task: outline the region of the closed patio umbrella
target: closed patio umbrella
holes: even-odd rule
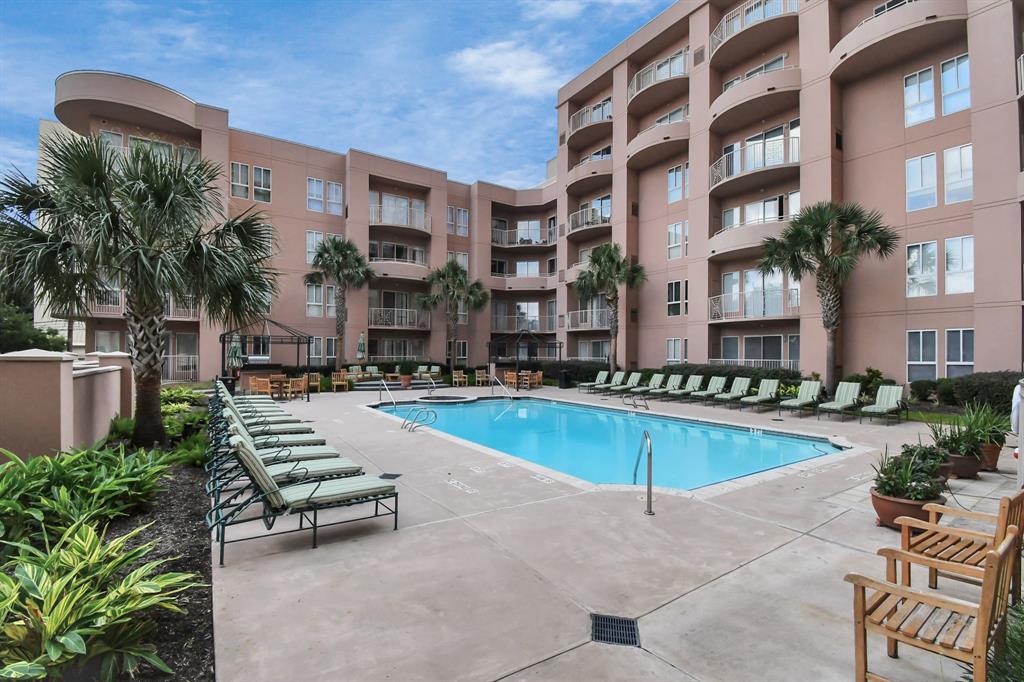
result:
[[[361,361],[365,358],[366,350],[366,345],[365,334],[361,332],[357,342],[356,354],[357,360]]]

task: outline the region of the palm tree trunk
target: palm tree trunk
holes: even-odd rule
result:
[[[618,312],[618,306],[617,302],[607,298],[607,303],[609,323],[610,344],[609,349],[609,369],[612,374],[616,371],[617,361]]]
[[[135,445],[142,447],[151,447],[155,444],[162,444],[167,440],[160,409],[160,394],[162,375],[163,350],[162,343],[164,327],[163,309],[161,303],[140,305],[130,296],[126,296],[125,316],[130,336],[129,350],[134,374],[136,395],[135,424],[132,440]]]
[[[67,328],[66,349],[68,353],[73,352],[73,342],[74,320],[72,317],[67,317]]]
[[[457,323],[458,319],[457,314],[453,317],[449,315],[448,323],[446,344],[448,347],[449,372],[454,372],[456,351],[455,346],[455,337],[457,333]]]
[[[345,354],[344,336],[345,324],[347,321],[347,288],[339,284],[336,289],[336,363],[335,368],[340,371],[346,364]]]
[[[826,364],[824,376],[825,385],[828,392],[832,394],[836,386],[836,339],[841,320],[841,309],[842,291],[837,279],[827,273],[820,273],[816,279],[816,289],[821,307],[822,319],[822,324],[826,332]]]

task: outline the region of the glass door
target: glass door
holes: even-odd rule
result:
[[[726,313],[737,313],[739,309],[740,278],[738,272],[729,272],[722,275],[722,310]]]

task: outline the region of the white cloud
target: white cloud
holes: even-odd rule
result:
[[[557,89],[568,78],[552,65],[544,53],[518,44],[511,39],[463,49],[452,55],[448,60],[449,67],[473,81],[507,91],[511,94],[532,97],[553,96]]]
[[[37,151],[35,145],[30,145],[26,141],[5,136],[0,136],[0,175],[11,173],[16,169],[31,179],[36,175]]]
[[[564,21],[577,18],[587,12],[600,14],[602,19],[611,14],[623,15],[623,18],[630,17],[643,13],[650,13],[661,0],[520,0],[523,17],[529,21],[542,22]]]

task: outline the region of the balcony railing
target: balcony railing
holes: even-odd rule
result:
[[[401,329],[419,329],[426,330],[430,329],[430,312],[421,310],[401,308],[369,308],[368,325],[372,327],[377,327]]]
[[[1016,58],[1016,64],[1017,90],[1018,95],[1024,93],[1024,53]]]
[[[118,289],[108,289],[97,296],[93,308],[93,312],[97,314],[112,315],[121,315],[124,311],[124,300],[122,291]]]
[[[581,309],[583,310],[570,311],[567,316],[567,329],[573,330],[610,329],[609,312],[607,309]]]
[[[198,381],[198,374],[199,364],[197,355],[167,355],[163,357],[162,374],[162,381],[168,383],[193,382]]]
[[[185,297],[178,299],[169,296],[165,298],[164,309],[164,314],[167,319],[178,319],[191,320],[198,319],[199,312],[197,306],[193,297]]]
[[[710,183],[712,187],[732,177],[760,169],[799,162],[800,137],[781,137],[760,141],[744,143],[741,148],[723,155],[710,166]]]
[[[429,359],[424,355],[370,355],[368,358],[369,363],[401,362],[404,361],[426,361]]]
[[[555,242],[552,236],[546,228],[537,230],[525,230],[492,228],[491,232],[492,244],[500,246],[514,246],[543,245]]]
[[[571,356],[564,359],[570,361],[597,362],[608,362],[608,356]]]
[[[384,205],[371,205],[369,220],[371,224],[402,226],[429,232],[431,225],[431,217],[424,209],[412,208],[402,208]]]
[[[798,69],[800,67],[792,64],[787,66],[781,66],[773,68],[766,68],[762,70],[742,75],[727,82],[723,87],[723,93],[743,82],[754,79],[767,74],[783,71]]]
[[[712,365],[723,365],[740,366],[763,369],[784,369],[799,370],[799,360],[770,359],[716,358],[710,358],[708,363]]]
[[[860,22],[859,21],[858,27],[872,20],[898,8],[906,5],[918,0],[888,0],[888,1],[878,5],[874,9],[872,14]]]
[[[607,225],[611,225],[611,219],[610,210],[604,210],[596,208],[585,208],[569,215],[569,232],[573,232],[577,230],[592,227]]]
[[[569,136],[578,130],[592,124],[610,120],[612,119],[612,108],[610,102],[603,102],[583,108],[571,115],[569,119]]]
[[[640,131],[637,135],[662,126],[674,123],[685,122],[689,120],[690,110],[690,105],[688,102],[680,107],[681,111],[674,119],[669,115],[659,117],[654,124]]]
[[[738,228],[753,225],[759,225],[773,223],[782,223],[789,222],[796,214],[791,214],[780,217],[774,216],[753,218],[727,225],[722,224],[721,218],[715,217],[713,220],[715,225],[720,227],[715,231],[713,236]]]
[[[675,77],[686,75],[688,71],[689,49],[687,48],[668,57],[653,62],[637,72],[631,80],[627,88],[627,100],[631,100],[636,94],[659,82]]]
[[[715,296],[708,298],[708,321],[740,320],[799,316],[800,291],[797,287],[788,289],[756,289],[739,293],[732,293]]]
[[[374,263],[378,262],[383,263],[401,263],[425,267],[429,267],[425,259],[407,258],[376,256],[371,256],[369,260]]]
[[[555,318],[548,316],[541,316],[510,315],[506,316],[492,316],[492,331],[499,332],[510,332],[527,331],[543,333],[550,333],[555,331]]]
[[[712,55],[729,38],[747,28],[771,18],[788,13],[796,13],[799,9],[799,0],[749,0],[741,6],[725,15],[710,35],[710,49]]]

